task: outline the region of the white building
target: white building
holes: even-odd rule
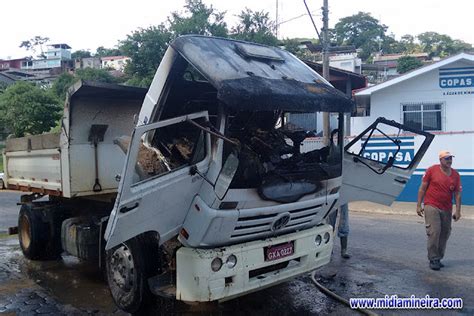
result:
[[[125,66],[128,61],[131,61],[131,58],[126,56],[110,56],[106,57],[102,57],[101,60],[102,64],[102,68],[105,69],[109,68],[120,71],[123,71]]]
[[[456,156],[452,166],[460,172],[463,185],[463,204],[474,205],[474,55],[463,53],[415,70],[393,79],[358,92],[355,96],[358,108],[358,114],[364,116],[351,118],[351,134],[356,136],[360,133],[378,117],[384,117],[435,134],[435,138],[420,164],[416,172],[398,199],[402,201],[416,201],[416,194],[425,170],[430,166],[439,162],[437,153],[441,150],[449,150]],[[418,136],[406,133],[401,146],[402,152],[408,153],[406,160],[410,158],[421,142]],[[372,150],[383,156],[384,147],[378,147],[374,146]],[[401,164],[409,162],[398,161]]]
[[[335,55],[331,55],[329,58],[330,66],[333,67],[344,70],[352,72],[359,74],[361,74],[361,67],[362,63],[361,59],[357,57],[357,53],[355,52],[350,52],[348,53],[340,53]]]

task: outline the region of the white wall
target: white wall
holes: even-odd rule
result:
[[[442,126],[444,132],[474,131],[474,94],[466,95],[446,95],[447,92],[460,91],[474,91],[474,88],[459,88],[443,89],[439,87],[439,70],[436,69],[429,72],[375,92],[371,96],[371,102],[370,117],[358,117],[352,118],[352,125],[351,135],[359,134],[364,128],[378,117],[382,116],[389,119],[401,122],[401,104],[407,102],[444,102]],[[472,62],[465,61],[453,63],[442,68],[465,67],[474,66]]]

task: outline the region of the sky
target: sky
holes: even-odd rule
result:
[[[25,0],[2,0],[2,16],[0,20],[1,39],[0,50],[0,59],[17,58],[32,55],[19,47],[20,43],[37,35],[50,38],[50,43],[67,43],[72,47],[72,51],[83,49],[93,52],[100,46],[111,48],[135,30],[163,23],[173,11],[183,12],[184,0],[135,0],[131,1],[117,0],[83,0],[74,2],[54,0],[43,1]],[[340,18],[356,14],[360,11],[368,12],[382,23],[388,26],[388,34],[393,33],[397,39],[406,34],[416,35],[426,31],[433,31],[474,44],[473,18],[474,0],[360,0],[356,1],[344,0],[329,0],[329,26],[333,28]],[[263,10],[269,12],[271,19],[275,21],[277,2],[278,4],[279,38],[307,37],[312,38],[317,36],[306,11],[303,0],[241,0],[237,1],[221,0],[202,0],[220,11],[226,11],[226,20],[230,28],[238,22],[236,16],[246,7],[254,11]],[[322,28],[321,13],[322,0],[306,0],[318,28]]]

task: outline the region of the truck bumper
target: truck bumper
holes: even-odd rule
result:
[[[177,252],[176,298],[183,301],[202,302],[219,300],[224,301],[278,284],[315,269],[329,263],[333,246],[333,233],[331,225],[322,225],[310,229],[282,236],[225,247],[210,249],[201,249],[182,247]],[[275,260],[265,261],[265,249],[270,246],[285,244],[292,242],[294,251],[292,255]],[[216,258],[220,258],[223,266],[217,271],[211,270],[211,262]],[[233,254],[237,259],[235,266],[231,268],[227,263],[227,259]]]

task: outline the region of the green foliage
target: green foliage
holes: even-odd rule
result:
[[[125,70],[127,84],[145,87],[149,86],[169,44],[176,37],[188,34],[196,34],[212,36],[227,37],[230,33],[224,20],[225,12],[219,12],[211,6],[204,4],[202,0],[187,0],[183,12],[173,12],[168,19],[167,24],[162,23],[156,26],[152,26],[145,29],[141,28],[128,35],[126,39],[120,42],[119,46],[124,55],[131,57],[132,61],[126,65]],[[271,45],[277,45],[278,41],[271,31],[273,26],[266,12],[254,12],[247,9],[239,15],[239,25],[234,28],[231,37]]]
[[[91,81],[107,83],[117,83],[117,79],[110,74],[107,70],[103,69],[84,68],[86,69],[80,69],[76,70],[75,74],[77,78],[88,81]]]
[[[173,37],[177,37],[181,35],[192,34],[226,37],[228,32],[226,23],[224,21],[225,12],[218,12],[212,6],[207,6],[200,0],[186,0],[185,9],[185,14],[183,15],[174,11],[168,19],[170,25],[169,30],[173,35]]]
[[[73,59],[77,59],[88,58],[92,57],[92,55],[89,51],[85,50],[76,50],[78,51],[74,51],[71,55],[72,60]]]
[[[423,66],[423,64],[420,60],[415,57],[409,56],[402,56],[404,57],[400,57],[397,61],[397,72],[401,74],[405,73],[411,70],[416,69],[422,66]]]
[[[69,88],[78,80],[78,78],[68,73],[62,73],[59,77],[54,80],[52,87],[52,91],[58,98],[61,102],[65,100],[66,93]]]
[[[430,57],[437,56],[444,57],[461,52],[465,50],[470,50],[473,48],[471,44],[466,43],[460,40],[453,40],[450,36],[433,32],[425,32],[418,35],[417,37],[420,43],[421,47],[424,52],[428,53]]]
[[[415,37],[411,35],[407,34],[402,36],[400,41],[398,42],[400,47],[400,52],[406,53],[408,54],[422,52],[421,46],[417,43],[415,43]]]
[[[8,86],[9,85],[5,82],[1,81],[0,84],[0,94],[1,94],[5,91]]]
[[[297,57],[302,60],[316,61],[316,56],[309,51],[302,43],[303,42],[309,41],[309,39],[303,39],[305,40],[293,38],[292,39],[288,38],[281,41],[280,44],[283,48],[293,54]],[[312,42],[316,41],[313,38]]]
[[[121,42],[121,49],[125,55],[131,57],[132,61],[128,63],[125,68],[125,73],[129,79],[127,84],[147,87],[151,82],[172,37],[171,32],[162,24],[156,26],[152,26],[146,29],[139,29],[131,34],[127,35],[127,39]]]
[[[119,48],[105,48],[102,46],[101,46],[96,49],[96,53],[93,55],[96,57],[102,57],[115,56],[119,56],[123,55],[123,51]]]
[[[112,83],[117,83],[118,80],[114,77],[105,69],[100,69],[86,68],[76,70],[75,75],[70,74],[66,73],[61,74],[53,83],[51,90],[54,95],[62,102],[64,101],[66,96],[67,90],[79,80],[93,81],[97,82]]]
[[[34,85],[23,81],[18,81],[13,85],[9,86],[4,93],[0,95],[0,122],[4,127],[12,132],[16,137],[21,137],[27,134],[39,134],[48,131],[56,125],[56,121],[61,117],[61,107],[58,100],[53,94]]]
[[[278,44],[278,40],[272,31],[274,26],[271,20],[270,20],[268,12],[260,11],[255,12],[247,8],[238,15],[239,20],[239,24],[232,29],[231,37],[241,40],[259,43],[274,46]]]
[[[371,53],[378,51],[382,48],[384,40],[387,40],[386,31],[388,27],[386,25],[380,24],[379,20],[372,17],[369,13],[360,12],[354,15],[340,19],[332,32],[334,39],[338,45],[354,45],[357,49],[361,49],[360,57],[365,60],[369,57]]]

